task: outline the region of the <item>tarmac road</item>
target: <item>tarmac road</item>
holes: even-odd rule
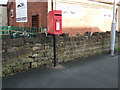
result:
[[[112,57],[107,54],[101,54],[103,55],[98,55],[85,58],[81,58],[74,60],[62,63],[59,65],[58,66],[62,65],[61,66],[61,69],[57,69],[53,68],[42,67],[35,69],[29,70],[25,72],[22,72],[12,76],[10,76],[3,78],[3,84],[2,82],[3,88],[118,88],[118,55],[117,55],[114,57]]]

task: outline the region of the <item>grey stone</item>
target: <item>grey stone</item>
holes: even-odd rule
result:
[[[31,64],[31,68],[36,68],[37,66],[37,62],[32,62]]]

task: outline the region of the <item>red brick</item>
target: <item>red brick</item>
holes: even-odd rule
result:
[[[8,23],[9,21],[8,25],[11,26],[27,27],[32,27],[32,15],[37,15],[35,14],[39,15],[39,28],[42,27],[47,27],[47,12],[48,8],[47,10],[48,6],[48,3],[46,2],[28,2],[28,22],[24,23],[22,23],[16,22],[16,13],[15,2],[9,2],[8,5],[8,21],[9,19]],[[10,16],[10,10],[13,9],[14,9],[14,16],[12,19]]]

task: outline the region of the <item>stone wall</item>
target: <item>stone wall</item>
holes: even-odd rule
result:
[[[3,42],[2,49],[2,68],[3,76],[11,75],[16,73],[19,72],[34,68],[36,68],[44,65],[49,66],[53,65],[53,40],[51,36],[47,36],[47,38],[45,34],[40,34],[33,38],[28,38],[24,37],[17,39],[10,39],[10,37],[11,36],[7,35],[2,36],[2,44]],[[87,56],[99,54],[103,52],[109,51],[109,46],[110,32],[103,33],[99,33],[95,32],[92,36],[81,36],[79,35],[75,37],[69,37],[69,35],[68,34],[64,34],[58,37],[57,48],[57,63],[75,59],[76,58],[83,57],[87,57]],[[117,33],[116,42],[116,47],[118,47],[118,38],[119,40],[118,35],[120,38],[120,33]],[[120,43],[119,44],[120,46]]]

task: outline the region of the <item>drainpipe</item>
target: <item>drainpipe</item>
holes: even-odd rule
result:
[[[56,10],[56,0],[53,0],[53,10]]]
[[[113,11],[113,17],[111,30],[110,37],[110,55],[113,56],[114,56],[114,52],[115,44],[116,30],[116,19],[115,21],[116,15],[116,0],[114,0]]]
[[[51,10],[49,11],[53,10],[53,0],[51,0]]]

